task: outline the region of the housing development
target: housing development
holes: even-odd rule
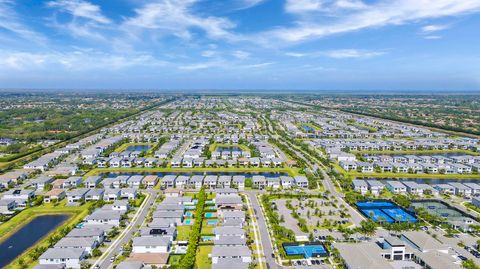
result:
[[[45,269],[82,268],[111,268],[130,269],[153,268],[259,268],[477,268],[480,261],[480,175],[480,141],[477,137],[320,107],[283,96],[256,96],[167,95],[157,98],[143,110],[135,111],[111,123],[50,144],[4,137],[2,143],[41,144],[42,150],[13,157],[2,164],[3,170],[0,176],[0,267]]]

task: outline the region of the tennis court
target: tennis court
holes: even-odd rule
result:
[[[321,256],[326,256],[327,252],[323,245],[285,245],[283,246],[285,250],[285,251],[288,256],[299,255],[303,255],[305,259],[306,258],[316,257]]]
[[[362,214],[372,220],[380,222],[392,223],[397,222],[417,222],[417,220],[414,216],[403,209],[394,203],[389,201],[365,201],[361,202],[357,202],[356,205]]]

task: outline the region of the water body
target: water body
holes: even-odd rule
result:
[[[228,151],[226,152],[233,151],[241,151],[241,148],[236,146],[227,147],[225,146],[218,146],[217,148],[216,146],[216,151],[222,152],[223,151]]]
[[[147,151],[152,147],[149,145],[134,145],[127,147],[125,151],[127,152],[142,151]]]
[[[316,130],[311,127],[306,125],[305,125],[304,124],[303,129],[307,132],[313,132]]]
[[[103,177],[115,177],[121,175],[131,176],[138,175],[156,175],[162,177],[168,175],[181,175],[185,176],[202,175],[215,175],[222,176],[220,175],[241,176],[245,176],[245,178],[250,178],[255,175],[265,176],[266,178],[273,177],[288,176],[288,173],[282,172],[248,172],[250,173],[242,172],[152,172],[154,173],[148,172],[141,173],[131,172],[111,172],[107,173],[101,173],[100,176]]]
[[[0,243],[0,269],[11,262],[26,250],[37,242],[42,238],[54,230],[70,217],[67,215],[45,215],[36,217],[30,222],[24,226],[4,241]]]

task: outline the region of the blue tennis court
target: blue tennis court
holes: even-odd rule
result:
[[[365,216],[367,216],[373,220],[376,221],[382,221],[390,223],[392,223],[395,221],[391,218],[381,210],[379,209],[361,209]]]
[[[284,244],[283,248],[284,247],[285,251],[288,256],[299,255],[303,255],[305,259],[306,258],[309,258],[314,257],[323,256],[327,255],[327,252],[323,245],[300,245],[294,246],[296,245],[290,246],[285,246]]]
[[[396,204],[392,202],[388,201],[365,201],[361,202],[357,202],[356,205],[357,207],[363,215],[375,221],[391,223],[398,222],[417,222],[416,217],[405,210]]]
[[[395,220],[401,222],[415,222],[418,220],[403,210],[399,208],[395,208],[393,209],[383,209],[384,212],[389,216]]]

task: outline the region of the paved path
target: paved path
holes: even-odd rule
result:
[[[136,229],[132,229],[135,227],[142,224],[147,216],[148,212],[156,198],[158,191],[154,190],[147,190],[147,197],[141,206],[136,212],[132,220],[128,226],[123,230],[117,238],[105,251],[97,261],[93,264],[91,268],[94,268],[95,266],[99,266],[99,268],[106,269],[110,267],[111,265],[110,259],[115,256],[120,252],[121,247],[132,239]]]

